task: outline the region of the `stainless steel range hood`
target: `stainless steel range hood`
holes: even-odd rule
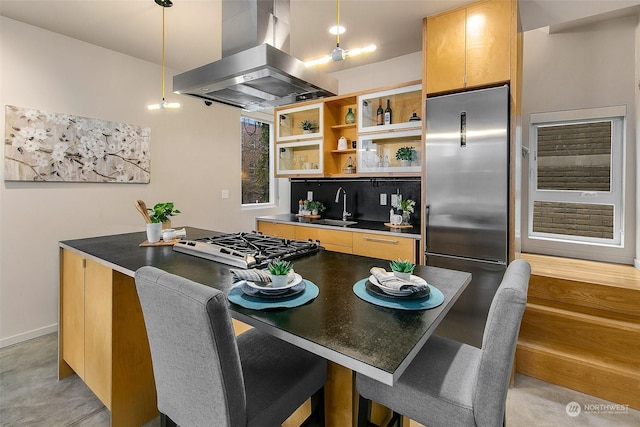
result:
[[[222,59],[173,77],[173,92],[239,107],[251,111],[261,110],[301,101],[336,95],[338,84],[336,79],[317,70],[306,68],[303,62],[287,54],[289,43],[289,0],[222,0]]]

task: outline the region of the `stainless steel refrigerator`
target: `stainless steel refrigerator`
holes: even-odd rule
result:
[[[506,269],[508,256],[509,86],[498,87],[427,98],[426,103],[426,183],[425,192],[426,212],[425,219],[426,265],[438,266],[472,273],[472,281],[435,333],[480,347],[486,318],[492,299]]]

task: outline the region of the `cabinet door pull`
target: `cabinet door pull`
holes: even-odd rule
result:
[[[375,242],[384,243],[398,244],[400,242],[397,240],[393,240],[378,238],[363,237],[363,241],[364,240]]]

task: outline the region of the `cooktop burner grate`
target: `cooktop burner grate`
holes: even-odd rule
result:
[[[243,268],[255,268],[266,267],[269,262],[277,258],[285,260],[289,260],[317,252],[321,249],[318,242],[292,240],[267,236],[252,231],[251,233],[238,233],[226,234],[192,240],[181,240],[174,245],[173,250]]]

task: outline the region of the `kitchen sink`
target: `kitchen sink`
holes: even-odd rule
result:
[[[314,224],[326,225],[337,226],[347,226],[357,224],[357,221],[346,221],[334,219],[323,219],[319,220],[313,221]]]

